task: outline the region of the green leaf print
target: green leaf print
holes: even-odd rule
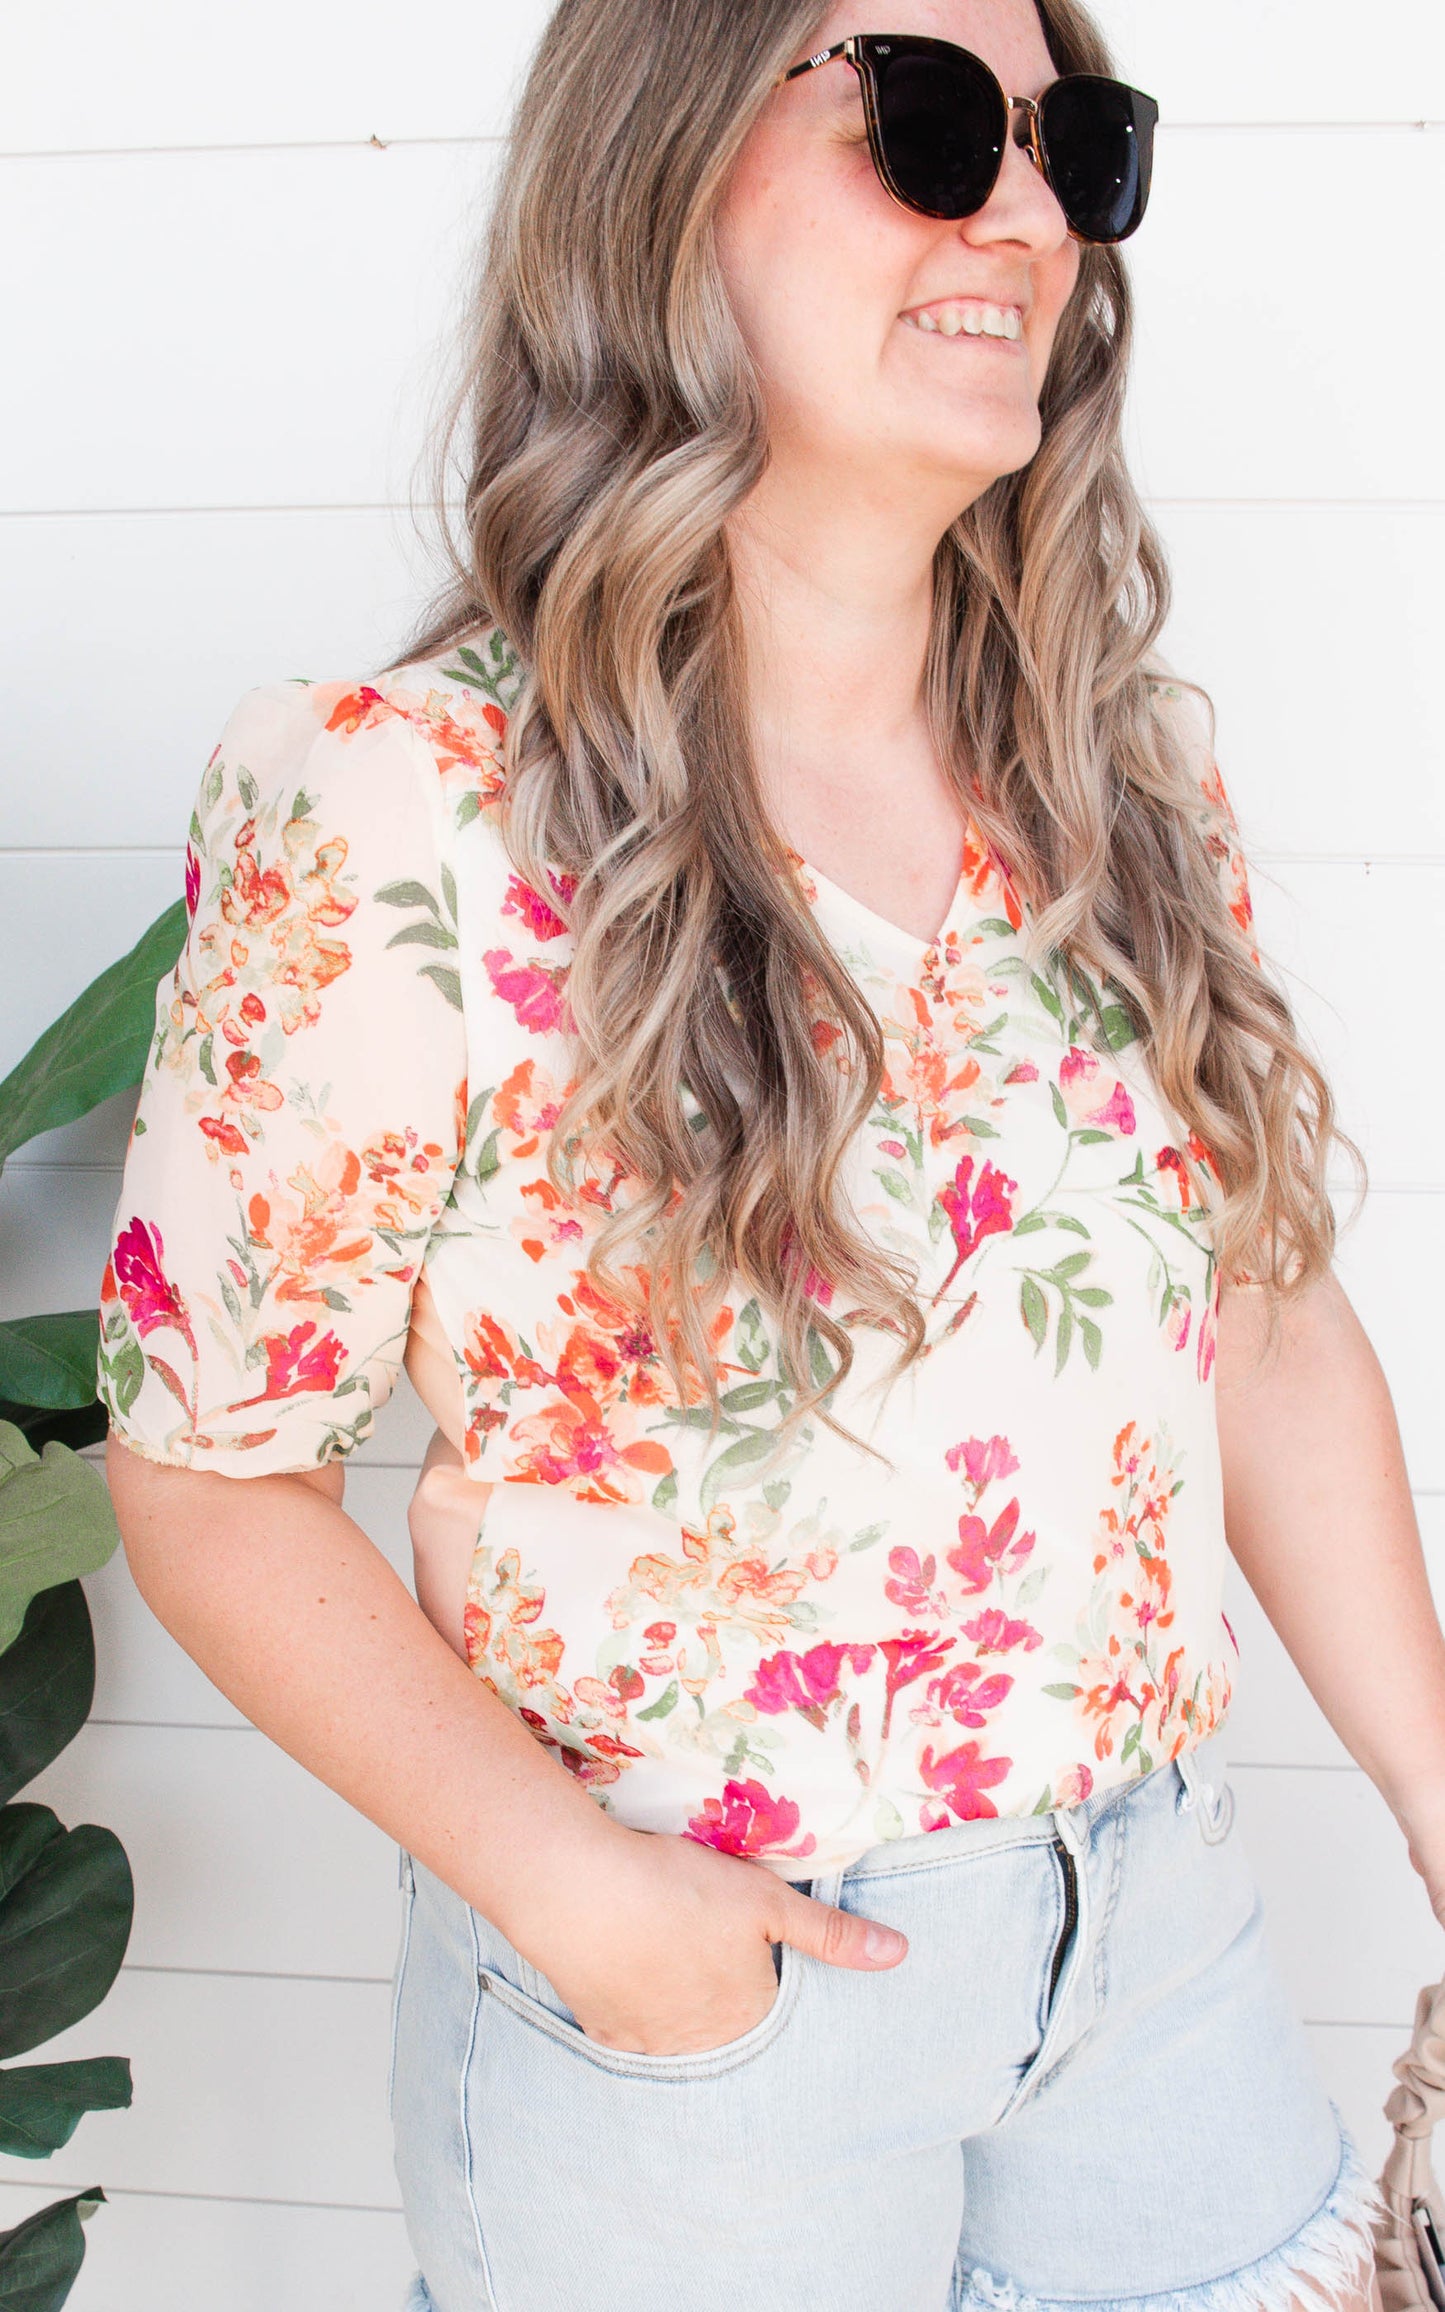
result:
[[[427,964],[420,967],[419,976],[431,979],[454,1009],[461,1011],[463,1006],[460,975],[454,968],[437,964]]]
[[[1110,1050],[1117,1050],[1125,1048],[1137,1040],[1134,1024],[1127,1010],[1121,1005],[1110,1005],[1103,1008],[1101,1019]]]
[[[732,1388],[723,1394],[720,1401],[724,1410],[733,1414],[755,1410],[774,1399],[779,1393],[779,1384],[775,1381],[756,1380]]]
[[[1090,1319],[1080,1318],[1079,1329],[1086,1359],[1091,1369],[1097,1371],[1102,1351],[1102,1334],[1099,1326]]]
[[[680,1688],[677,1680],[673,1679],[663,1693],[651,1705],[634,1713],[637,1720],[655,1720],[667,1717],[675,1707],[680,1697]]]
[[[1058,1683],[1046,1685],[1042,1690],[1044,1694],[1052,1698],[1070,1701],[1077,1699],[1083,1690],[1076,1684]],[[1131,1730],[1137,1733],[1137,1727]]]
[[[750,1371],[758,1373],[767,1359],[769,1344],[758,1301],[754,1297],[745,1304],[737,1320],[736,1343],[738,1359]]]
[[[1052,987],[1035,971],[1030,975],[1032,988],[1039,1001],[1052,1017],[1062,1025],[1063,1021],[1063,1008],[1058,996]]]
[[[669,1470],[659,1481],[651,1496],[652,1506],[661,1513],[671,1513],[675,1507],[678,1495],[678,1478],[675,1470]]]
[[[717,1506],[720,1496],[738,1479],[767,1459],[774,1451],[775,1437],[772,1431],[749,1431],[734,1441],[708,1466],[701,1483],[699,1497],[705,1512]]]
[[[1043,1292],[1031,1276],[1025,1275],[1021,1282],[1020,1295],[1022,1317],[1037,1348],[1042,1346],[1047,1334],[1048,1320],[1047,1304]]]
[[[1068,1116],[1061,1092],[1057,1084],[1053,1082],[1050,1086],[1051,1101],[1055,1118],[1061,1129],[1068,1130]]]
[[[1073,1332],[1073,1313],[1067,1297],[1061,1307],[1056,1335],[1056,1347],[1054,1371],[1056,1378],[1061,1373],[1067,1360]]]
[[[432,922],[421,922],[401,928],[385,943],[388,949],[409,945],[422,945],[438,949],[455,950],[459,944],[456,935],[443,924]]]

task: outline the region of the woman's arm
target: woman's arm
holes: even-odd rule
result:
[[[1227,1538],[1233,1554],[1327,1719],[1399,1819],[1440,1921],[1445,1925],[1445,1639],[1432,1598],[1392,1400],[1379,1361],[1334,1271],[1281,1310],[1279,1341],[1264,1350],[1263,1292],[1253,1287],[1226,1287],[1221,1304],[1216,1379]]]
[[[386,1832],[492,1922],[554,1982],[588,2034],[610,2045],[666,2053],[704,2049],[738,2036],[760,2018],[776,1988],[768,1944],[785,1940],[841,1966],[893,1965],[907,1947],[900,1937],[869,1947],[869,1922],[813,1902],[765,1867],[683,1838],[655,1837],[618,1826],[446,1643],[382,1555],[343,1510],[341,1465],[243,1478],[157,1465],[112,1437],[107,1467],[128,1561],[144,1601],[215,1683],[265,1734]]]

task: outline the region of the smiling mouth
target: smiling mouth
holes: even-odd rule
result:
[[[1022,314],[1017,306],[1002,306],[978,300],[949,300],[905,312],[901,317],[906,324],[924,333],[937,333],[950,338],[963,335],[975,338],[984,337],[1011,342],[1021,341],[1023,336]]]

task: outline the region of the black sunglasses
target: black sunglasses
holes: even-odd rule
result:
[[[861,34],[849,37],[782,74],[777,86],[841,57],[853,67],[861,83],[870,152],[877,175],[890,194],[906,208],[935,218],[958,219],[982,210],[999,179],[1015,109],[1027,116],[1030,156],[1059,201],[1072,234],[1084,243],[1109,244],[1128,238],[1140,225],[1148,199],[1158,107],[1152,98],[1116,80],[1092,74],[1069,74],[1053,82],[1039,98],[1009,97],[985,61],[955,44],[921,35]]]

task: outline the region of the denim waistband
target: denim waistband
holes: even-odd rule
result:
[[[844,1869],[826,1874],[830,1883],[909,1871],[1001,1846],[1050,1843],[1059,1835],[1060,1817],[1066,1817],[1071,1846],[1105,1814],[1156,1787],[1161,1776],[1193,1792],[1210,1788],[1209,1775],[1222,1779],[1219,1742],[1223,1727],[1215,1727],[1210,1734],[1144,1774],[1099,1789],[1069,1807],[1032,1814],[978,1818],[888,1840],[869,1848]]]

